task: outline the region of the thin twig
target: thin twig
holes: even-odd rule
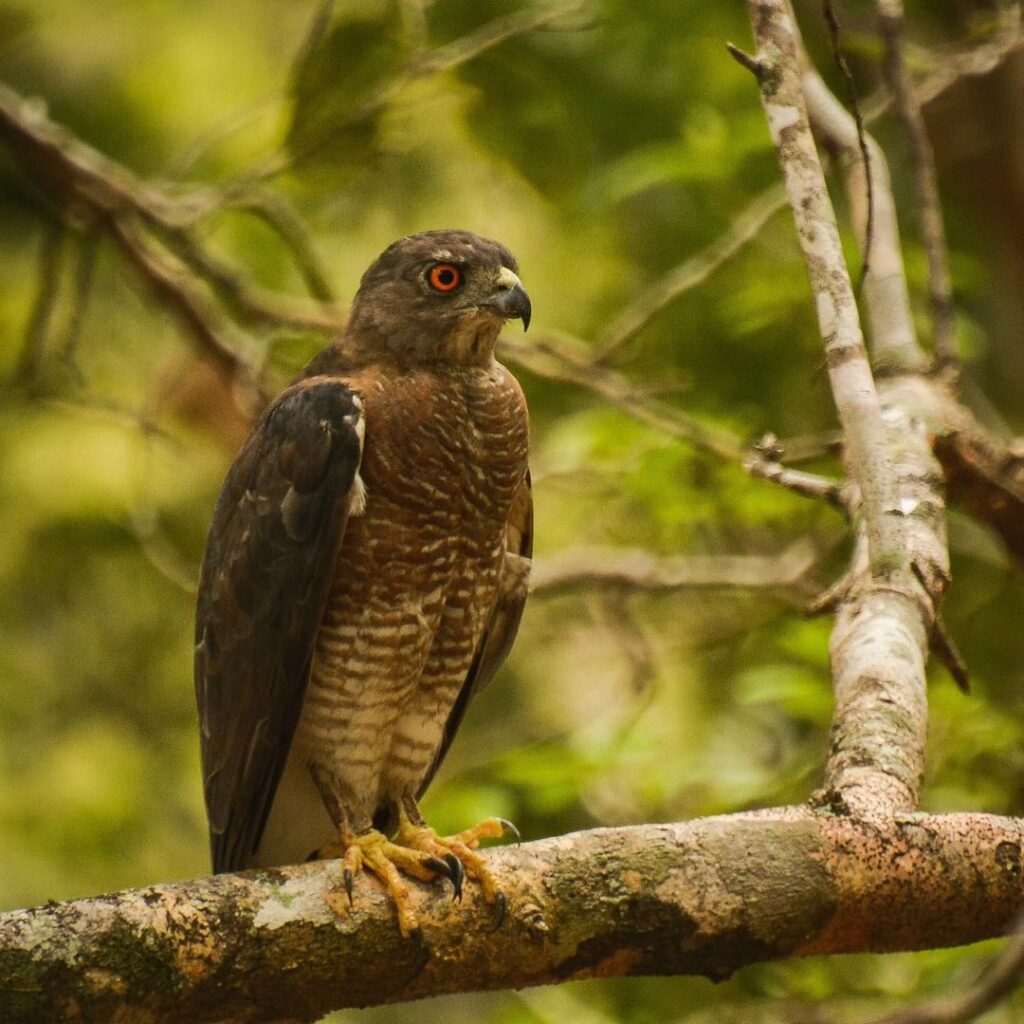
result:
[[[632,385],[621,373],[606,367],[592,365],[588,349],[578,343],[573,347],[568,338],[548,336],[521,343],[504,337],[499,344],[500,354],[525,369],[544,378],[584,387],[600,395],[632,417],[676,438],[684,440],[727,461],[740,461],[745,449],[741,440],[726,430],[699,422],[673,406],[644,396],[643,389]]]
[[[834,60],[844,81],[849,107],[856,125],[858,146],[863,165],[867,204],[863,238],[861,267],[856,291],[860,292],[869,271],[871,260],[875,204],[874,193],[874,177],[871,171],[871,154],[868,147],[864,120],[857,93],[854,77],[842,50],[841,37],[841,26],[833,0],[823,0],[823,12],[829,32],[830,43]]]
[[[753,200],[715,241],[668,272],[627,306],[595,341],[594,363],[605,363],[620,353],[660,312],[686,292],[702,284],[761,231],[771,217],[786,206],[786,191],[780,183],[767,189]]]
[[[154,507],[140,506],[131,511],[129,518],[130,529],[136,540],[142,554],[158,573],[183,592],[194,595],[198,591],[199,579],[199,567],[185,559],[170,541],[160,526],[159,515]]]
[[[614,638],[628,663],[631,688],[635,695],[642,695],[647,691],[656,670],[656,658],[650,640],[633,610],[629,599],[632,588],[612,585],[601,589],[587,605],[597,627],[603,635]]]
[[[342,130],[369,122],[389,106],[408,85],[417,80],[453,70],[512,38],[527,34],[580,11],[584,5],[580,0],[542,10],[526,8],[498,17],[454,41],[413,57],[402,72],[388,79],[374,92],[344,115],[332,121],[330,129],[304,145],[278,150],[241,179],[243,189],[268,180],[295,168],[315,155]]]
[[[935,69],[918,83],[915,90],[919,104],[926,105],[963,78],[983,76],[990,73],[1011,54],[1024,45],[1024,29],[1020,3],[1013,3],[998,10],[996,29],[988,40],[976,46],[969,47],[964,50],[937,54],[933,57]],[[889,108],[892,101],[891,96],[882,95],[873,103],[871,112],[866,115],[870,121]]]
[[[887,370],[922,371],[928,368],[929,360],[917,340],[902,255],[897,212],[885,156],[873,138],[859,130],[855,119],[831,92],[821,77],[803,56],[802,88],[814,134],[845,168],[845,182],[855,233],[862,247],[867,246],[868,214],[864,200],[866,193],[863,177],[864,165],[858,154],[862,143],[870,149],[872,158],[867,170],[873,183],[870,192],[873,204],[872,257],[863,283],[872,352],[876,367]]]
[[[227,198],[223,207],[242,210],[261,220],[279,235],[293,257],[310,295],[321,302],[333,304],[337,302],[337,295],[303,221],[287,199],[282,193],[263,190],[258,190]]]
[[[933,151],[913,83],[905,62],[903,41],[904,15],[902,0],[877,0],[878,17],[885,48],[885,75],[894,98],[898,116],[910,141],[917,197],[920,209],[920,226],[929,265],[929,296],[932,312],[934,349],[938,366],[953,384],[958,376],[958,362],[955,347],[955,322],[948,254]]]
[[[960,690],[966,694],[971,692],[970,672],[965,660],[953,641],[941,613],[936,612],[930,639],[932,652],[946,668],[952,678]]]
[[[781,463],[781,449],[772,435],[768,435],[755,448],[754,453],[744,462],[744,467],[751,477],[767,480],[805,497],[823,501],[844,512],[848,511],[841,482],[814,474],[789,468]]]

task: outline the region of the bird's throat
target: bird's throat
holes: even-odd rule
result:
[[[475,311],[461,317],[444,339],[439,354],[444,361],[462,365],[486,365],[492,360],[497,339],[503,323],[502,319],[486,311]]]

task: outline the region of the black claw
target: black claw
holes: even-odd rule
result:
[[[343,882],[350,906],[351,908],[354,904],[353,895],[353,875],[351,869],[345,868],[343,871]]]
[[[460,860],[453,853],[448,853],[443,858],[445,863],[450,870],[450,878],[452,882],[454,891],[453,900],[461,901],[462,895],[462,887],[465,873],[464,868]]]
[[[502,828],[503,832],[506,837],[512,837],[518,846],[521,842],[521,834],[515,825],[509,820],[502,818],[497,818],[498,821]]]
[[[417,924],[409,933],[408,937],[410,941],[421,948],[425,946],[424,938],[422,928]]]
[[[453,880],[450,865],[444,860],[432,856],[427,858],[423,861],[423,865],[437,874]]]
[[[489,931],[496,932],[502,925],[505,919],[507,908],[507,901],[503,893],[497,892],[495,895],[495,913],[496,917],[494,925]]]

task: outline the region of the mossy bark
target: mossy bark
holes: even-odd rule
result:
[[[338,917],[324,899],[341,882],[334,862],[197,880],[0,915],[0,1019],[10,1024],[45,1022],[172,1022],[314,1020],[333,1009],[407,1000],[444,993],[520,987],[588,977],[639,974],[695,974],[720,979],[749,963],[796,955],[927,948],[965,943],[1002,934],[1024,903],[1021,862],[1024,821],[981,815],[909,816],[869,822],[798,807],[670,824],[590,831],[494,851],[489,856],[510,904],[505,921],[496,928],[493,910],[471,886],[461,904],[452,902],[450,888],[415,885],[414,899],[422,937],[402,939],[391,906],[372,878],[359,878],[352,913]]]

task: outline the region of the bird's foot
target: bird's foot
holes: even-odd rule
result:
[[[359,835],[343,834],[339,843],[322,848],[317,854],[318,858],[341,858],[344,892],[332,891],[327,898],[328,903],[336,913],[345,914],[352,905],[354,880],[360,871],[365,869],[378,878],[396,907],[400,931],[405,938],[419,931],[418,921],[410,905],[411,892],[402,875],[410,876],[425,881],[433,881],[441,876],[450,878],[455,885],[456,878],[450,864],[430,852],[391,842],[378,830],[369,830]]]
[[[471,828],[452,836],[442,837],[426,824],[415,824],[403,816],[393,842],[379,831],[372,829],[360,834],[343,833],[339,842],[322,848],[316,854],[317,859],[338,858],[342,860],[343,890],[329,892],[327,902],[337,914],[346,914],[353,903],[354,880],[362,869],[378,877],[396,908],[400,931],[405,938],[419,932],[419,925],[411,904],[411,891],[403,875],[430,882],[442,877],[451,881],[456,899],[461,899],[464,879],[467,875],[479,883],[486,901],[497,908],[495,929],[502,923],[505,913],[505,899],[484,859],[476,850],[481,840],[487,838],[520,837],[514,825],[504,819],[490,818]]]
[[[468,876],[480,884],[485,900],[497,907],[497,928],[504,918],[506,902],[484,858],[476,851],[481,839],[509,837],[519,840],[518,830],[507,820],[499,818],[488,818],[471,828],[451,836],[442,837],[432,828],[424,824],[415,824],[403,816],[395,840],[400,846],[423,853],[447,866],[454,890],[454,898],[461,901],[463,877]]]

